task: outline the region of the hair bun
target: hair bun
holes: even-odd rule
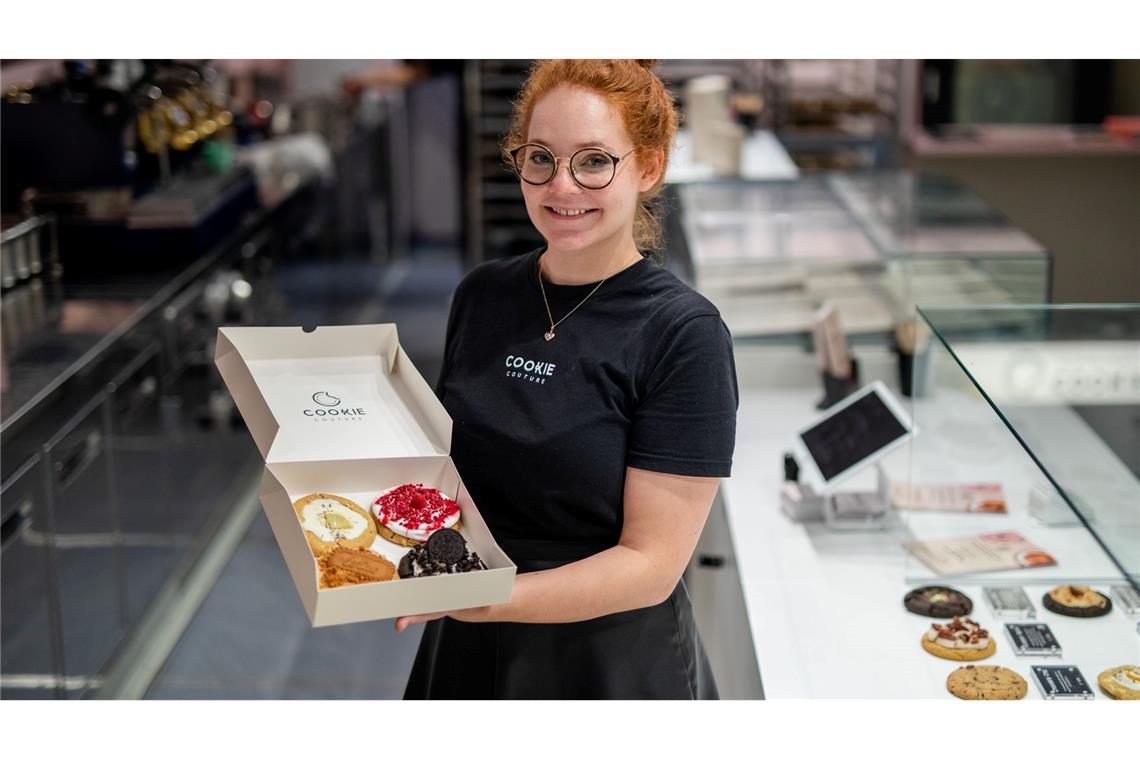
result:
[[[649,71],[652,71],[656,66],[658,62],[658,59],[635,59],[635,63]]]

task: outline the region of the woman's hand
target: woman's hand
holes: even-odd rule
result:
[[[419,615],[406,616],[397,618],[395,622],[395,629],[397,633],[401,633],[411,625],[425,623],[445,617],[449,617],[462,622],[491,622],[491,606],[485,606],[460,610]]]

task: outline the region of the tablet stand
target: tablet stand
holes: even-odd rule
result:
[[[889,479],[881,463],[875,462],[875,490],[853,491],[840,491],[824,495],[822,506],[824,522],[830,527],[836,530],[882,530],[888,527],[891,512]]]

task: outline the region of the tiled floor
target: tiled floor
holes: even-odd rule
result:
[[[373,699],[400,697],[418,645],[420,630],[396,634],[391,619],[317,629],[311,628],[264,514],[260,512],[146,695],[150,699],[342,698]],[[355,305],[355,312],[333,315],[299,307],[292,315],[303,324],[307,318],[324,324],[337,323],[396,322],[403,346],[423,376],[433,385],[440,369],[448,305],[452,292],[462,273],[458,252],[446,249],[418,251],[398,281],[384,283],[389,291],[383,299],[370,297],[371,289],[380,286],[379,278],[363,267],[298,266],[282,274],[281,283],[292,305],[327,300],[329,293],[339,293]]]

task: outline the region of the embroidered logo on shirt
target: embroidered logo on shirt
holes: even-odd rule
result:
[[[517,378],[538,384],[545,384],[547,378],[553,376],[556,364],[548,362],[538,362],[518,356],[510,355],[505,360],[506,377]]]

